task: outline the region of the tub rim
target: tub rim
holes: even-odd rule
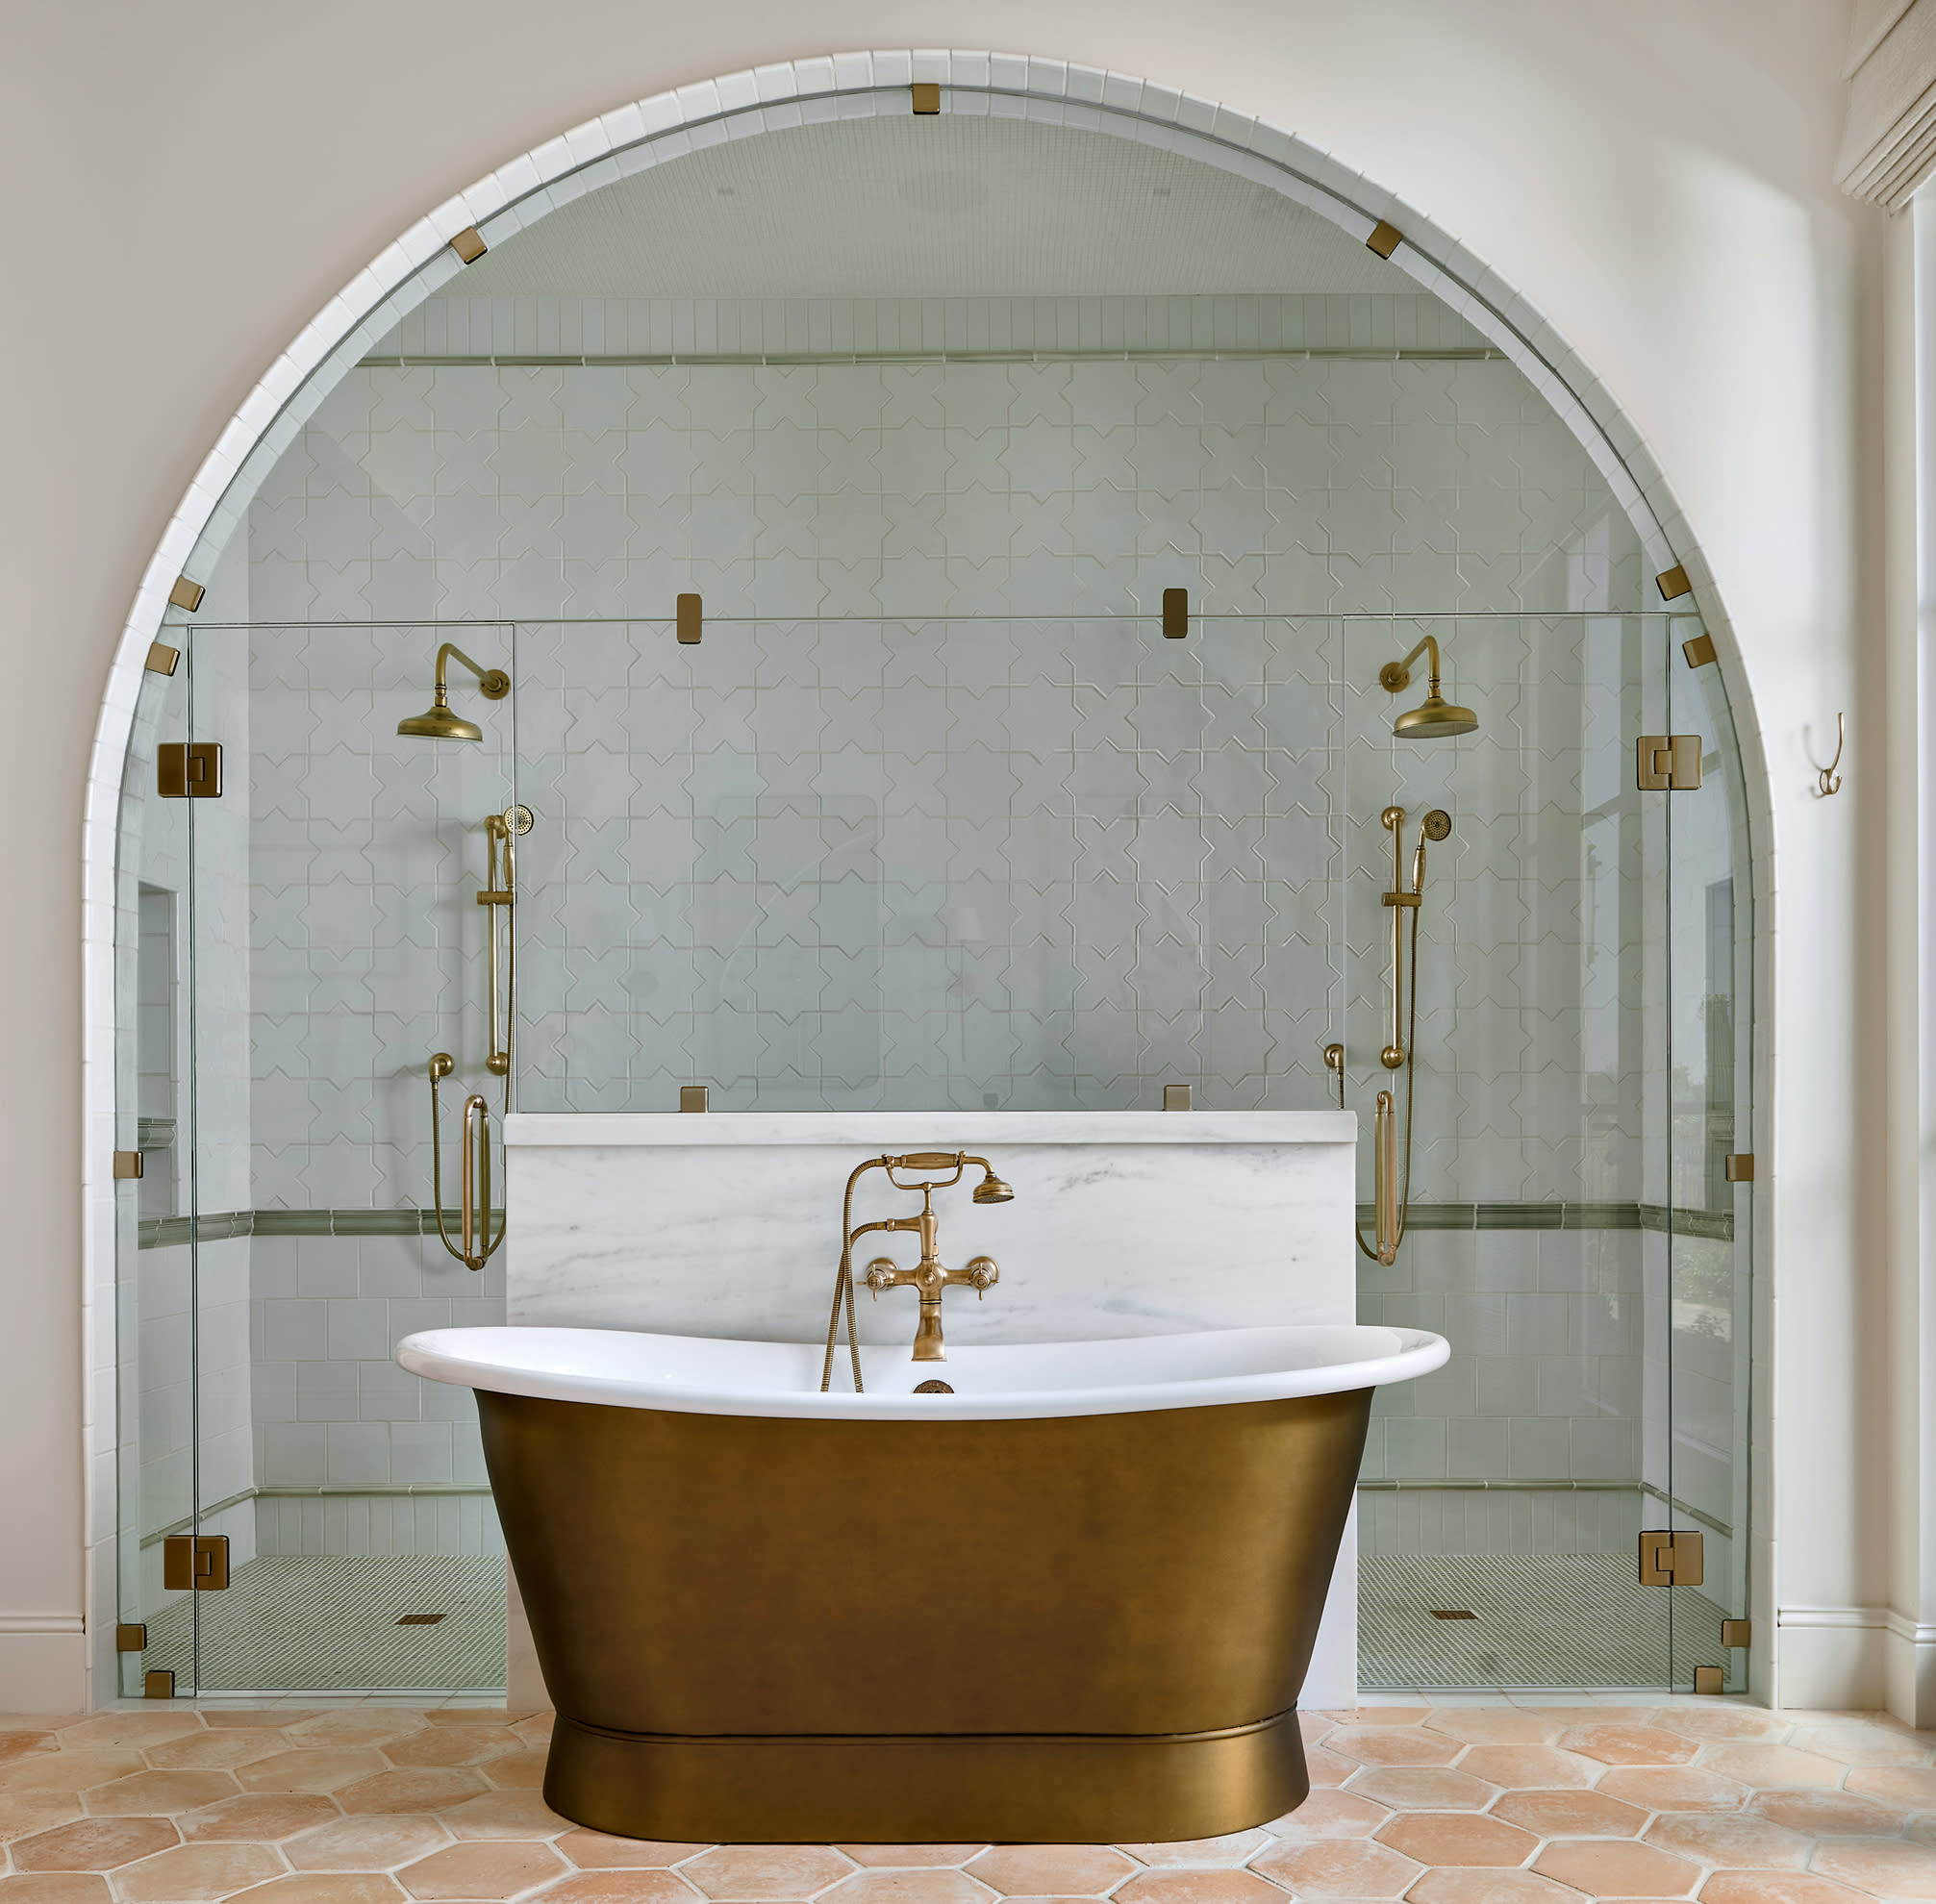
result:
[[[962,1347],[949,1364],[921,1366],[919,1373],[946,1377],[950,1366],[968,1372],[976,1362],[1024,1350],[1197,1342],[1210,1338],[1303,1339],[1320,1336],[1364,1339],[1352,1344],[1371,1352],[1357,1357],[1291,1367],[1152,1382],[919,1395],[902,1391],[819,1393],[817,1387],[763,1390],[533,1365],[479,1352],[490,1341],[516,1350],[510,1338],[617,1338],[649,1343],[739,1342],[739,1339],[676,1336],[644,1331],[506,1324],[449,1328],[414,1333],[396,1344],[395,1360],[414,1374],[444,1383],[534,1398],[734,1417],[908,1421],[1033,1419],[1228,1406],[1348,1391],[1419,1378],[1446,1365],[1451,1351],[1446,1338],[1427,1331],[1386,1324],[1299,1324],[1085,1339],[1067,1342]],[[788,1349],[811,1356],[816,1384],[823,1345],[745,1340],[748,1349]],[[844,1367],[844,1349],[837,1359],[837,1381]]]

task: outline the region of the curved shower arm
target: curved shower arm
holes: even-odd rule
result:
[[[497,668],[486,668],[451,642],[446,641],[440,645],[436,658],[434,685],[434,704],[439,707],[448,706],[447,663],[454,659],[469,670],[478,680],[481,692],[490,700],[503,699],[510,691],[511,682],[507,672]]]
[[[1422,653],[1428,654],[1428,695],[1435,697],[1441,694],[1441,664],[1439,647],[1435,637],[1427,634],[1400,660],[1385,664],[1380,670],[1380,683],[1390,692],[1399,692],[1410,684],[1410,664]]]

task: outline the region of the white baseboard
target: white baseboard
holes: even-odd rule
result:
[[[1804,1710],[1876,1711],[1887,1704],[1888,1669],[1885,1648],[1890,1614],[1887,1608],[1855,1606],[1790,1606],[1777,1610],[1779,1636],[1775,1689],[1779,1707]]]
[[[0,1615],[0,1712],[14,1714],[66,1715],[87,1711],[88,1691],[88,1640],[80,1615]]]

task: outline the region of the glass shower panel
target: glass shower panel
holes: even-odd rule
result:
[[[191,737],[221,746],[221,795],[192,800],[197,1217],[194,1288],[199,1536],[226,1541],[227,1587],[196,1592],[195,1685],[206,1691],[482,1690],[503,1685],[504,1569],[468,1393],[408,1376],[391,1360],[395,1341],[419,1328],[503,1319],[502,1254],[475,1274],[445,1253],[432,1203],[429,1057],[447,1052],[453,1068],[441,1086],[446,1227],[457,1236],[458,1115],[468,1092],[484,1094],[494,1124],[504,1112],[506,1082],[493,1075],[492,994],[489,937],[499,911],[475,897],[507,883],[490,875],[487,824],[513,804],[511,704],[483,698],[473,674],[450,664],[450,709],[482,729],[481,740],[399,736],[398,720],[424,714],[441,642],[509,672],[509,626],[260,625],[197,628],[190,645]]]
[[[1325,1103],[1320,1034],[1336,981],[1335,624],[1323,618],[1198,617],[1179,641],[1153,616],[1085,617],[708,619],[698,644],[680,644],[670,622],[530,624],[519,629],[519,773],[541,822],[524,851],[522,1105],[529,1110],[669,1111],[683,1084],[708,1085],[714,1110],[1159,1108],[1165,1084],[1190,1084],[1203,1108]]]
[[[118,1552],[118,1622],[147,1628],[147,1648],[118,1653],[120,1695],[141,1696],[147,1669],[184,1673],[191,1666],[192,1610],[189,1595],[163,1586],[163,1541],[192,1531],[197,1456],[192,1371],[193,1310],[194,1074],[190,1059],[191,956],[189,803],[160,796],[158,750],[189,735],[189,676],[179,660],[172,674],[144,672],[121,785],[115,893],[115,1148],[140,1157],[142,1176],[115,1184]]]
[[[1747,1653],[1723,1643],[1722,1621],[1747,1616],[1750,1190],[1728,1160],[1749,1148],[1745,1107],[1749,1103],[1751,894],[1744,870],[1750,864],[1738,749],[1717,665],[1687,664],[1682,643],[1701,634],[1697,621],[1677,618],[1672,626],[1668,676],[1673,732],[1697,736],[1702,760],[1701,786],[1668,800],[1672,888],[1669,1195],[1661,1216],[1667,1253],[1667,1326],[1671,1336],[1672,1488],[1662,1525],[1698,1535],[1704,1552],[1701,1583],[1672,1592],[1674,1686],[1690,1691],[1697,1668],[1721,1667],[1725,1691],[1745,1691]]]
[[[1360,1500],[1362,1678],[1368,1686],[1659,1686],[1667,1684],[1669,1629],[1665,1600],[1637,1584],[1647,1415],[1642,1312],[1647,976],[1644,868],[1664,854],[1664,816],[1635,788],[1632,743],[1650,711],[1660,718],[1662,616],[1557,614],[1350,619],[1345,639],[1349,919],[1345,1068],[1347,1101],[1361,1114],[1360,1205],[1366,1236],[1374,1232],[1373,1103],[1379,1090],[1393,1091],[1404,1235],[1390,1265],[1360,1256],[1361,1319],[1437,1329],[1453,1344],[1447,1369],[1377,1397]],[[1428,705],[1431,650],[1416,655],[1402,687],[1380,672],[1430,638],[1440,647],[1442,701],[1476,716],[1471,734],[1441,718],[1413,739],[1394,734],[1398,715]],[[1394,1007],[1394,915],[1407,977]],[[1402,1048],[1410,1063],[1387,1068],[1387,1047]]]

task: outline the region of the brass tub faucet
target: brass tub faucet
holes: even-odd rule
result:
[[[1012,1201],[1014,1192],[985,1158],[958,1152],[884,1156],[864,1163],[849,1175],[843,1207],[842,1256],[828,1335],[821,1387],[823,1392],[830,1388],[833,1358],[842,1309],[844,1302],[855,1390],[862,1391],[861,1368],[853,1316],[852,1245],[869,1233],[914,1233],[919,1237],[919,1260],[913,1268],[901,1268],[888,1256],[869,1262],[864,1279],[876,1299],[882,1290],[912,1286],[917,1291],[920,1310],[911,1358],[918,1363],[946,1360],[942,1318],[943,1296],[947,1286],[974,1287],[979,1298],[999,1280],[999,1267],[990,1256],[976,1256],[962,1269],[947,1268],[939,1259],[938,1217],[932,1207],[932,1191],[960,1182],[968,1165],[979,1165],[985,1174],[971,1194],[976,1205]],[[923,1201],[918,1215],[850,1225],[854,1186],[867,1170],[882,1168],[894,1188],[920,1191]],[[949,1175],[904,1182],[900,1173],[949,1171]]]

